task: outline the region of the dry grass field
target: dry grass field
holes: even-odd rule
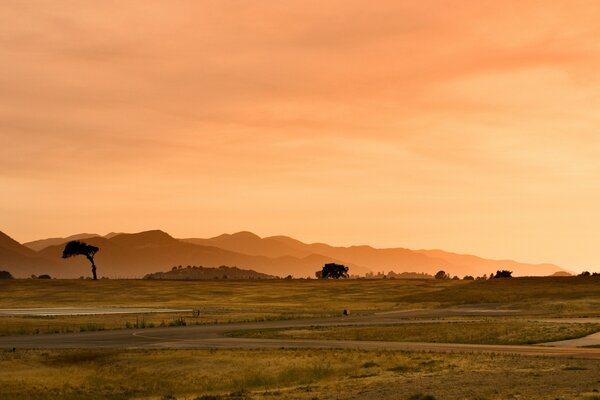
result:
[[[199,310],[198,316],[192,313],[158,314],[35,317],[31,316],[0,316],[0,335],[70,332],[137,327],[151,327],[176,324],[183,319],[188,324],[199,324],[338,316],[344,308],[357,315],[394,310],[430,309],[466,306],[492,307],[502,309],[518,309],[535,316],[584,316],[591,317],[600,315],[600,278],[526,278],[484,281],[388,280],[355,280],[333,281],[300,280],[246,281],[173,281],[121,280],[26,280],[0,281],[0,308],[57,307],[129,307],[176,308]]]
[[[54,351],[25,350],[0,353],[0,399],[187,399],[191,400],[244,399],[293,399],[314,400],[337,399],[398,399],[402,400],[449,399],[495,400],[516,399],[599,399],[600,381],[600,361],[511,356],[488,354],[443,354],[373,351],[331,350],[130,350],[126,351],[96,350],[70,350]]]
[[[306,349],[288,350],[85,350],[81,349],[53,350],[18,349],[13,351],[0,351],[0,399],[176,399],[181,400],[304,399],[308,400],[359,399],[441,400],[446,399],[496,400],[513,399],[600,399],[600,361],[594,360],[509,355]],[[420,323],[415,316],[411,324],[304,328],[240,332],[236,334],[264,337],[457,342],[464,343],[527,343],[581,336],[600,329],[596,324],[545,323],[536,319],[552,317],[600,317],[600,278],[522,278],[489,281],[380,280],[314,281],[116,281],[20,280],[0,282],[0,308],[55,307],[143,307],[192,309],[201,311],[196,318],[191,313],[37,317],[0,316],[0,333],[5,334],[40,334],[73,331],[168,325],[182,318],[189,324],[218,323],[340,315],[342,309],[349,309],[352,315],[370,315],[377,312],[420,309],[439,310],[466,307],[520,311],[514,315],[465,317],[438,315],[440,322]]]
[[[600,331],[600,324],[592,323],[579,324],[565,323],[541,322],[516,318],[487,318],[483,321],[462,321],[458,320],[435,323],[419,323],[388,325],[350,326],[319,326],[304,328],[267,329],[259,330],[238,330],[227,334],[233,337],[244,337],[270,339],[306,339],[329,340],[352,340],[418,342],[482,344],[516,345],[541,343],[572,339],[589,335]]]

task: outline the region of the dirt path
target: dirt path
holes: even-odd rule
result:
[[[137,308],[117,308],[66,308],[26,308],[4,309],[0,309],[0,316],[64,316],[87,315],[127,314],[158,313],[192,312],[192,309],[163,309],[136,307]]]
[[[576,339],[567,340],[561,341],[551,342],[540,344],[540,346],[566,347],[577,347],[596,346],[600,346],[600,332],[584,337]]]
[[[504,353],[526,355],[570,357],[593,359],[600,359],[600,349],[587,348],[533,346],[480,345],[468,344],[420,343],[367,341],[311,340],[292,340],[233,338],[223,336],[227,332],[242,329],[261,329],[295,327],[343,325],[363,325],[387,323],[439,323],[445,321],[437,319],[421,319],[413,320],[401,319],[396,315],[385,314],[362,317],[328,318],[215,325],[196,326],[176,328],[158,328],[143,330],[122,330],[61,334],[26,336],[0,337],[0,348],[16,349],[29,348],[168,348],[172,349],[185,348],[339,348],[344,349],[426,351],[443,352],[471,352]]]

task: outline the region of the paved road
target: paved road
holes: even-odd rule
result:
[[[118,308],[113,308],[26,308],[4,309],[0,309],[0,316],[63,316],[86,315],[120,314],[162,313],[191,312],[191,309],[175,309],[135,308]]]
[[[243,348],[247,349],[270,348],[328,348],[374,350],[393,350],[451,352],[478,352],[567,357],[593,359],[600,359],[600,349],[563,347],[487,345],[361,341],[317,340],[291,340],[232,338],[223,336],[226,332],[241,329],[262,329],[275,328],[338,325],[351,325],[401,323],[437,323],[444,322],[437,319],[421,319],[415,320],[399,319],[398,313],[394,314],[387,313],[365,317],[333,318],[229,324],[184,327],[176,328],[158,328],[142,330],[123,330],[28,336],[0,337],[0,348],[141,348],[145,349],[218,348]]]

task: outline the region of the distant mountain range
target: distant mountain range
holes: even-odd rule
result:
[[[234,266],[276,276],[312,277],[325,263],[334,262],[348,265],[352,275],[364,275],[369,272],[421,272],[433,274],[442,269],[451,275],[484,275],[503,268],[513,270],[515,276],[543,276],[566,270],[553,264],[529,264],[508,260],[491,260],[469,255],[463,255],[437,250],[413,250],[402,248],[387,248],[381,249],[365,246],[336,247],[321,243],[308,244],[286,236],[274,236],[262,238],[250,232],[241,232],[204,239],[197,238],[177,239],[162,231],[154,230],[134,234],[112,233],[105,236],[85,233],[63,238],[49,238],[21,244],[0,231],[0,270],[8,270],[16,277],[27,277],[33,274],[49,274],[54,277],[71,278],[89,275],[89,264],[84,257],[76,257],[65,260],[61,258],[63,245],[70,240],[81,240],[101,248],[96,257],[99,275],[114,278],[139,277],[176,266],[196,265],[205,267]]]

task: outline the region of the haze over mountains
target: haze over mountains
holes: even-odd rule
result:
[[[378,249],[368,246],[335,247],[322,243],[308,244],[286,236],[274,236],[262,238],[250,232],[241,232],[205,239],[197,238],[177,239],[160,230],[153,230],[134,234],[112,233],[105,236],[87,233],[61,238],[49,238],[21,244],[0,232],[0,270],[8,270],[16,277],[27,277],[33,274],[49,274],[54,277],[65,278],[75,278],[89,275],[89,264],[83,256],[62,260],[61,255],[64,244],[70,240],[82,240],[101,249],[96,258],[99,275],[114,278],[140,277],[153,272],[166,271],[176,265],[195,265],[207,267],[236,266],[275,276],[313,277],[315,272],[325,263],[334,262],[348,265],[352,275],[364,275],[369,272],[422,272],[433,274],[442,268],[450,274],[459,276],[488,274],[499,269],[512,269],[515,276],[534,275],[549,275],[565,269],[553,264],[529,264],[508,260],[491,260],[469,255],[463,255],[437,250],[412,250],[401,248]]]

